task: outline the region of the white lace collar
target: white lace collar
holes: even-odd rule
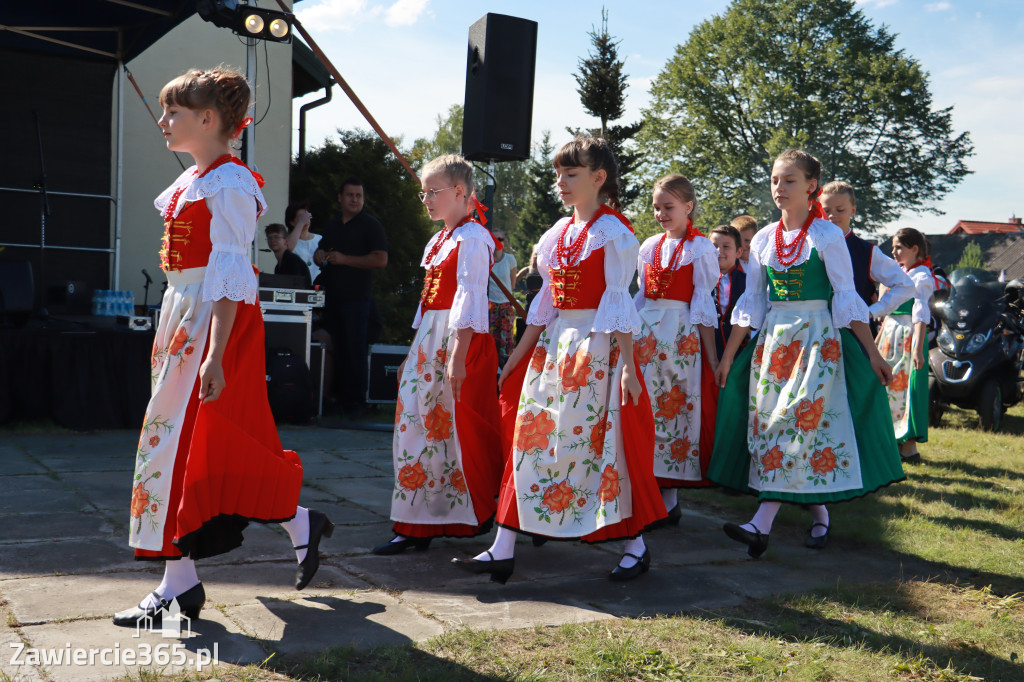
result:
[[[267,204],[259,185],[251,172],[245,167],[233,162],[226,162],[201,177],[196,177],[198,168],[194,165],[187,169],[166,189],[154,200],[154,206],[163,215],[175,192],[182,186],[186,186],[176,205],[174,214],[175,218],[187,203],[198,201],[212,196],[221,190],[229,188],[243,190],[253,195],[258,203],[258,218],[266,211]]]
[[[590,226],[581,256],[581,260],[588,258],[595,250],[603,248],[605,244],[626,235],[634,236],[632,232],[619,218],[611,214],[603,214]],[[546,264],[554,264],[555,249],[560,235],[566,224],[572,217],[568,216],[559,220],[543,235],[538,245],[538,256],[543,253]],[[574,239],[582,230],[586,223],[575,222],[570,228],[567,237],[568,242]]]
[[[485,241],[493,253],[494,242],[490,232],[476,221],[471,221],[460,226],[453,231],[450,238],[441,247],[435,256],[434,261],[431,265],[435,266],[443,262],[457,245],[457,243],[467,239],[476,239]],[[420,263],[421,267],[428,267],[426,259],[430,251],[443,232],[443,230],[434,234],[428,242]]]
[[[692,264],[695,259],[714,253],[717,261],[717,251],[709,239],[703,236],[698,236],[684,244],[680,259],[675,269]],[[644,241],[639,250],[639,259],[646,263],[653,263],[654,253],[662,234],[656,234]],[[678,243],[679,239],[670,238],[665,240],[661,256],[662,265],[666,268],[672,251]]]
[[[809,227],[806,240],[799,254],[794,262],[787,266],[783,266],[778,259],[775,246],[775,234],[778,222],[773,222],[760,229],[752,239],[750,248],[758,254],[758,260],[761,265],[767,265],[776,271],[783,271],[806,262],[812,248],[816,248],[819,252],[826,246],[838,240],[844,240],[845,236],[840,228],[831,222],[819,218],[814,220]],[[799,233],[798,229],[783,232],[784,243],[790,244],[794,241]]]

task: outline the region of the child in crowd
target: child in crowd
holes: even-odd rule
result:
[[[314,263],[314,254],[318,248],[321,237],[311,231],[312,214],[308,211],[308,201],[303,201],[288,205],[285,212],[285,222],[289,231],[287,237],[287,249],[297,255],[306,264],[312,281],[316,280],[320,273],[320,267]]]
[[[718,327],[715,331],[716,356],[720,361],[731,331],[731,315],[736,303],[745,291],[746,283],[746,274],[738,262],[738,255],[742,247],[742,239],[738,230],[730,225],[719,225],[712,230],[709,236],[718,253],[719,274],[714,293],[718,319]]]
[[[488,531],[494,518],[495,499],[503,470],[497,398],[497,352],[488,328],[487,282],[496,244],[493,236],[470,215],[476,204],[472,166],[459,155],[443,155],[423,166],[420,196],[431,220],[443,221],[442,229],[428,241],[421,264],[426,270],[420,302],[412,325],[416,332],[410,351],[400,367],[393,445],[395,480],[392,502],[393,539],[372,549],[375,555],[395,555],[408,549],[425,550],[435,536],[471,537]]]
[[[926,333],[931,318],[929,304],[938,285],[933,274],[925,237],[914,228],[902,228],[893,236],[893,256],[913,282],[913,296],[891,311],[884,321],[878,341],[880,352],[892,369],[893,381],[887,388],[894,429],[903,461],[920,461],[917,444],[928,441],[928,368],[925,356],[927,346]]]
[[[651,558],[641,533],[649,525],[667,516],[652,469],[654,430],[652,411],[633,350],[633,338],[642,324],[627,290],[635,272],[639,245],[626,218],[619,213],[617,162],[606,140],[579,137],[563,146],[554,157],[558,192],[564,204],[575,208],[572,216],[560,220],[542,236],[537,246],[538,266],[545,283],[529,310],[527,329],[501,374],[503,446],[509,449],[499,503],[497,536],[489,549],[472,559],[452,559],[462,570],[490,574],[492,580],[504,583],[513,573],[516,531],[539,537],[590,542],[626,539],[624,554],[609,577],[613,580],[629,580],[648,570]]]
[[[753,236],[758,232],[758,225],[756,220],[750,215],[742,215],[736,217],[731,221],[730,225],[738,230],[740,234],[742,243],[738,257],[738,261],[741,267],[745,272],[748,266],[750,246]]]
[[[806,151],[788,150],[775,159],[771,175],[771,195],[782,213],[781,221],[758,232],[752,240],[746,290],[732,313],[732,331],[717,373],[721,390],[715,444],[709,478],[725,486],[758,494],[761,505],[746,524],[727,523],[723,529],[730,538],[747,545],[749,556],[758,557],[767,549],[771,527],[782,501],[808,505],[813,519],[805,544],[813,549],[826,547],[831,524],[826,504],[856,498],[904,478],[883,386],[891,382],[891,371],[870,338],[867,307],[854,288],[853,269],[841,229],[824,219],[818,201],[821,163]],[[761,329],[756,339],[740,355],[735,353],[751,327]]]
[[[303,476],[302,464],[295,452],[283,450],[267,400],[263,320],[257,302],[257,278],[248,256],[259,216],[266,211],[262,179],[231,154],[230,142],[252,121],[246,117],[251,87],[241,74],[225,68],[189,71],[166,84],[158,97],[164,112],[159,122],[169,150],[190,154],[196,162],[154,201],[165,221],[161,265],[168,279],[151,357],[152,389],[137,450],[130,514],[130,542],[137,560],[165,561],[162,583],[136,606],[113,615],[114,625],[134,627],[147,616],[158,624],[164,610],[175,598],[182,613],[195,620],[205,604],[205,590],[197,575],[195,561],[227,552],[243,544],[242,532],[250,521],[281,523],[291,538],[297,556],[296,589],[303,590],[319,568],[318,542],[334,528],[324,514],[297,505]]]
[[[851,259],[855,286],[857,292],[868,306],[873,321],[879,321],[914,294],[914,286],[910,279],[895,261],[883,253],[878,246],[861,238],[851,229],[851,221],[856,212],[856,198],[854,189],[848,182],[834,181],[823,186],[821,205],[829,220],[842,229]],[[883,284],[887,289],[879,298],[877,284]]]
[[[713,299],[713,292],[719,276],[718,255],[712,243],[693,227],[692,216],[697,208],[693,185],[683,175],[671,174],[658,180],[653,187],[653,213],[665,232],[646,239],[639,249],[638,274],[640,290],[634,299],[642,322],[640,333],[634,337],[634,346],[654,412],[655,424],[654,470],[668,514],[668,522],[676,526],[682,515],[678,505],[678,488],[710,485],[705,476],[710,458],[714,433],[715,399],[714,371],[718,359],[714,349],[714,334],[718,318]]]

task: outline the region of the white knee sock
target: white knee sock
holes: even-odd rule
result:
[[[507,528],[499,526],[497,530],[494,542],[489,549],[490,555],[486,552],[477,555],[474,559],[481,561],[490,561],[493,555],[493,560],[501,560],[513,558],[517,533]]]
[[[647,549],[642,535],[635,538],[626,540],[623,549],[624,553],[618,565],[624,568],[630,568],[638,563],[638,559],[626,554],[631,554],[637,557],[642,557]]]
[[[309,540],[310,532],[308,509],[300,506],[297,506],[294,518],[280,524],[289,534],[293,547],[308,544]],[[307,549],[296,550],[297,561],[300,563],[304,560],[307,554]]]
[[[671,511],[678,503],[678,488],[662,488],[661,492],[666,511]]]
[[[169,601],[196,585],[199,581],[194,561],[186,556],[178,560],[165,561],[165,572],[162,581],[155,591],[163,598]],[[142,600],[139,606],[144,609],[157,606],[158,602],[155,595],[151,594]]]
[[[810,510],[812,517],[813,523],[821,523],[826,527],[816,526],[811,530],[811,537],[820,537],[825,535],[828,531],[827,527],[831,524],[828,509],[823,505],[811,505]]]
[[[764,534],[769,534],[775,517],[781,506],[781,502],[777,501],[763,501],[760,505],[757,511],[751,521],[743,526],[747,530],[753,531],[757,530]]]

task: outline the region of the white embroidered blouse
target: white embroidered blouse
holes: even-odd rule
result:
[[[681,256],[675,270],[692,263],[694,288],[690,305],[690,323],[713,327],[717,327],[717,312],[713,297],[714,288],[718,282],[720,273],[717,250],[709,239],[701,235],[684,244]],[[639,291],[634,297],[634,303],[637,310],[641,310],[648,299],[644,296],[644,268],[653,263],[655,250],[662,235],[658,234],[646,239],[639,249],[637,269]],[[678,243],[678,239],[667,238],[663,245],[660,259],[663,266],[667,267],[673,250]]]
[[[468,222],[455,229],[451,236],[435,255],[432,263],[427,263],[427,257],[442,233],[435,233],[426,245],[420,265],[425,268],[440,265],[459,244],[456,268],[457,286],[448,320],[448,326],[451,331],[470,327],[475,333],[489,333],[488,301],[487,292],[490,269],[493,259],[494,242],[488,230],[477,222]],[[418,304],[412,328],[419,329],[422,319],[422,306]]]

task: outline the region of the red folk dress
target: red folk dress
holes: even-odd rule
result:
[[[634,337],[634,346],[654,412],[655,428],[654,472],[661,487],[696,487],[712,485],[705,477],[713,445],[717,392],[712,371],[704,355],[697,324],[717,327],[717,312],[712,294],[720,273],[717,250],[707,237],[698,234],[684,241],[653,235],[641,245],[638,258],[638,270],[642,286],[634,300],[643,324],[640,333]],[[653,264],[657,255],[663,270],[659,281],[655,281]],[[677,248],[681,248],[673,263],[672,255]]]
[[[635,536],[667,514],[653,472],[653,415],[645,388],[638,404],[621,405],[622,363],[613,331],[636,335],[642,325],[627,288],[635,273],[638,244],[625,218],[603,206],[588,226],[578,263],[557,263],[556,248],[561,238],[566,246],[581,235],[585,226],[573,223],[563,239],[562,235],[569,218],[561,220],[544,234],[537,246],[538,266],[545,284],[531,305],[528,324],[545,326],[534,351],[506,378],[501,391],[502,428],[507,457],[497,517],[500,525],[536,535],[596,542]]]
[[[476,221],[467,221],[450,232],[443,229],[428,242],[421,265],[427,269],[421,301],[412,326],[417,330],[400,379],[393,442],[395,480],[391,513],[394,533],[407,537],[425,538],[442,536],[471,537],[488,531],[493,521],[503,464],[501,447],[497,396],[497,352],[488,328],[487,284],[495,242],[489,231]],[[465,362],[467,374],[458,403],[454,400],[445,370],[457,330],[468,328],[473,331]]]
[[[302,480],[302,465],[296,453],[282,449],[266,396],[263,318],[256,304],[257,282],[247,251],[254,237],[257,217],[266,209],[258,178],[236,158],[224,155],[201,176],[193,165],[155,200],[155,207],[166,217],[160,264],[168,279],[151,358],[152,392],[138,445],[130,514],[130,543],[137,559],[200,559],[230,551],[242,543],[242,532],[249,521],[280,522],[294,517]],[[217,401],[199,402],[199,369],[207,353],[214,301],[225,298],[239,303],[222,361],[226,387]]]

